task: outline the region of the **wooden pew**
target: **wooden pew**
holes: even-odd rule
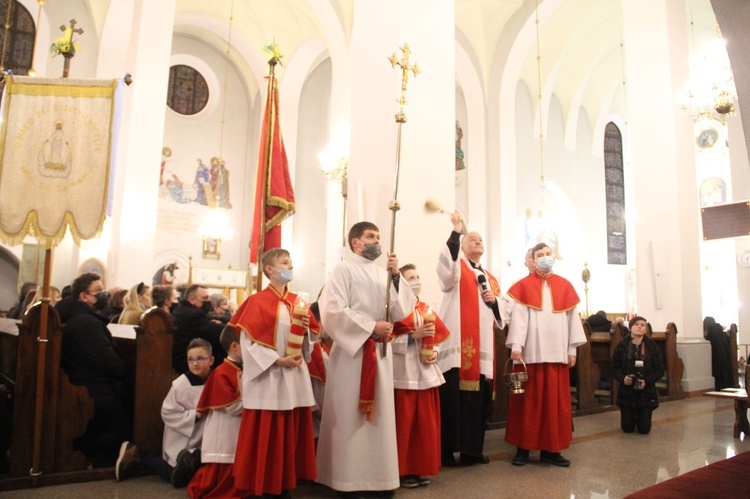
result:
[[[665,378],[661,381],[657,383],[660,399],[664,401],[681,399],[686,397],[681,385],[681,381],[684,373],[684,365],[682,360],[677,353],[676,341],[677,329],[674,323],[670,322],[666,327],[666,331],[658,332],[652,331],[650,323],[648,326],[650,336],[657,344],[660,350],[665,367]]]
[[[589,341],[591,346],[590,356],[591,354],[592,363],[598,368],[598,376],[594,380],[594,394],[599,406],[610,406],[615,403],[614,392],[612,389],[613,381],[611,370],[611,361],[612,355],[617,344],[613,336],[613,331],[608,333],[600,332],[591,332]],[[610,389],[599,388],[599,385],[602,380],[610,383]]]
[[[740,386],[739,381],[738,348],[737,339],[737,333],[738,329],[736,324],[733,323],[728,327],[729,357],[730,365],[733,376],[733,385],[736,389]]]
[[[586,336],[587,343],[577,348],[577,354],[576,365],[570,369],[571,385],[571,399],[574,411],[582,412],[589,411],[596,409],[598,405],[595,395],[595,391],[598,386],[600,378],[600,370],[598,365],[593,362],[591,352],[591,332],[589,324],[585,321],[582,321],[584,332]]]
[[[72,385],[60,366],[62,331],[59,316],[54,308],[50,306],[47,333],[48,339],[45,362],[41,470],[45,473],[65,472],[87,469],[87,461],[83,453],[73,450],[73,440],[84,434],[94,414],[94,403],[85,387]],[[14,423],[11,447],[11,477],[28,477],[33,461],[34,424],[36,409],[37,369],[41,304],[30,309],[19,328],[16,382],[14,396]]]
[[[134,404],[134,439],[140,448],[156,456],[161,456],[164,424],[161,418],[161,409],[162,403],[168,392],[175,377],[172,367],[173,328],[169,314],[160,309],[154,308],[143,315],[140,325],[136,327],[135,397]]]

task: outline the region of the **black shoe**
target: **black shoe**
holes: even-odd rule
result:
[[[417,477],[418,481],[418,485],[421,487],[423,487],[429,485],[431,482],[430,478],[429,478],[425,476],[419,476]]]
[[[459,464],[456,460],[453,451],[442,450],[441,455],[441,463],[443,467],[455,467]]]
[[[121,481],[126,478],[126,472],[131,464],[138,461],[138,449],[134,443],[126,441],[121,444],[117,461],[115,467],[116,481]]]
[[[192,478],[196,470],[194,465],[195,463],[193,454],[188,449],[183,449],[178,455],[176,459],[176,464],[172,472],[170,481],[175,488],[182,488],[187,486]]]
[[[555,453],[550,452],[546,451],[541,451],[540,461],[555,465],[561,467],[569,467],[571,463],[568,459],[564,458],[559,452]]]
[[[400,478],[400,487],[405,489],[410,488],[415,488],[420,487],[419,478],[413,475],[405,475]]]
[[[338,491],[337,493],[337,497],[343,499],[365,499],[365,496],[363,492],[355,491],[346,492]]]
[[[478,456],[462,453],[460,455],[460,461],[461,465],[465,466],[469,466],[475,464],[488,464],[490,461],[489,457],[485,455],[480,455]]]
[[[517,452],[513,459],[512,459],[511,463],[516,466],[522,466],[528,463],[529,457],[529,451],[521,448],[517,448]]]
[[[369,497],[389,499],[395,496],[395,490],[382,490],[380,491],[365,491],[365,497]]]

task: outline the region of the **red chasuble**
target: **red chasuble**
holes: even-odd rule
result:
[[[230,321],[229,325],[239,327],[256,343],[275,349],[277,340],[278,307],[281,302],[285,305],[291,317],[297,294],[289,292],[286,287],[282,295],[274,287],[269,285],[263,290],[249,297],[240,307]],[[312,312],[308,310],[310,321],[309,329],[317,334],[320,334],[320,327]]]
[[[547,280],[552,300],[552,310],[556,313],[565,312],[574,308],[580,301],[578,295],[570,282],[564,278],[553,274],[545,276],[536,271],[515,283],[508,291],[508,295],[518,302],[531,308],[538,310],[542,310],[542,298],[543,282]]]
[[[477,291],[479,286],[475,272],[462,258],[461,262],[460,293],[460,306],[461,314],[460,318],[461,340],[461,367],[459,373],[459,384],[460,390],[469,391],[478,391],[480,376],[480,331],[478,306],[486,306]],[[494,276],[485,271],[490,287],[495,295],[499,295],[500,287]]]

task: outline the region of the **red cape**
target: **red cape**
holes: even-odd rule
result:
[[[543,276],[537,271],[530,274],[517,282],[506,293],[519,303],[538,310],[542,310],[542,296],[543,282],[546,280],[549,286],[552,299],[552,308],[555,313],[569,311],[581,301],[572,285],[567,279],[553,274],[547,276]]]
[[[423,316],[428,307],[425,303],[418,301],[414,311],[405,319],[394,324],[393,334],[396,335],[411,333],[415,331],[415,313],[418,313]],[[435,312],[435,328],[434,343],[439,344],[446,340],[451,334],[441,319],[440,319]]]
[[[223,408],[236,402],[242,398],[239,387],[242,368],[227,357],[223,363],[213,370],[205,384],[196,408],[197,412],[206,413],[211,410]]]

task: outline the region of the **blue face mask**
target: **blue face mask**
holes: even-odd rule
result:
[[[281,282],[285,284],[293,280],[293,269],[285,269],[273,268],[277,273],[275,277]]]
[[[555,260],[553,257],[548,256],[544,256],[536,260],[537,267],[541,272],[546,273],[552,270]]]

